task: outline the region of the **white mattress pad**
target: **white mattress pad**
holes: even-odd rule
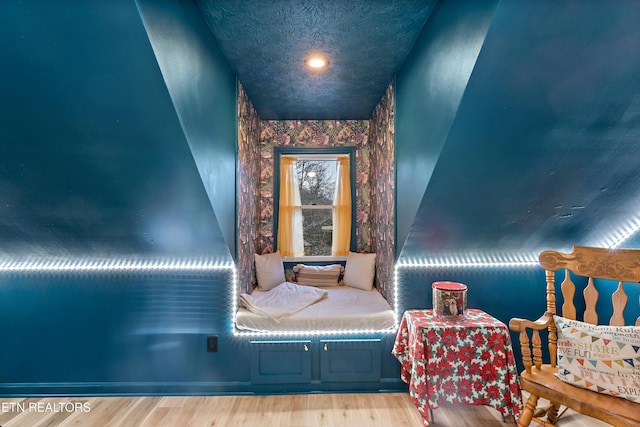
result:
[[[345,286],[321,288],[328,291],[328,296],[320,301],[292,315],[282,319],[279,323],[243,308],[239,307],[235,320],[237,329],[245,331],[265,332],[335,330],[372,330],[379,331],[395,329],[396,323],[396,316],[390,305],[377,290],[366,291]]]

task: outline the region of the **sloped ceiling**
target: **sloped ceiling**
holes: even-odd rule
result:
[[[518,254],[535,256],[543,249],[570,249],[572,245],[609,246],[619,244],[626,233],[636,231],[640,222],[640,29],[640,5],[636,2],[533,2],[501,1],[498,5],[462,97],[448,126],[442,149],[430,160],[433,167],[406,241],[399,242],[404,258],[472,261],[476,256],[489,261]],[[430,136],[429,127],[425,125],[423,134],[413,136],[426,149],[403,154],[398,163],[417,157],[438,140]],[[427,25],[440,25],[445,29],[452,19],[437,9]],[[397,144],[406,144],[408,137],[397,121]],[[451,57],[464,56],[466,47],[461,45],[450,50]],[[411,88],[416,99],[428,95],[416,85]],[[461,11],[452,11],[449,16],[460,16]],[[447,34],[442,29],[433,36]]]
[[[203,16],[262,119],[286,120],[293,119],[368,119],[397,70],[401,66],[437,0],[270,0],[197,0]],[[304,61],[311,53],[323,53],[331,63],[325,71],[311,72],[305,68]]]
[[[456,1],[310,0],[197,0],[197,7],[263,119],[366,119],[399,69],[396,120],[397,170],[399,199],[406,196],[416,200],[410,211],[398,205],[398,226],[408,228],[396,245],[406,258],[498,252],[534,253],[547,248],[563,249],[575,244],[610,245],[638,226],[640,213],[640,2],[587,0],[578,2],[491,0]],[[12,253],[19,244],[29,250],[99,251],[176,254],[229,252],[220,242],[233,240],[233,190],[207,198],[206,190],[225,184],[217,176],[233,176],[233,136],[224,138],[227,170],[206,170],[198,176],[193,157],[220,162],[220,151],[199,136],[216,124],[205,113],[214,109],[200,102],[207,87],[206,101],[220,103],[222,99],[204,76],[188,101],[176,108],[169,95],[182,80],[163,78],[133,2],[82,2],[84,6],[62,9],[42,2],[3,2],[2,49],[10,59],[0,71],[2,95],[0,121],[5,143],[0,144],[0,249]],[[324,75],[308,75],[301,65],[309,49],[326,49],[332,64]],[[452,28],[463,29],[485,12],[491,16],[476,50]],[[410,66],[435,65],[425,73],[415,73],[424,85],[401,82]],[[470,69],[454,99],[446,89],[460,74],[461,61]],[[407,110],[422,108],[411,120],[416,127],[413,135],[407,135]],[[167,48],[165,61],[180,71],[182,55],[171,56]],[[432,170],[418,183],[416,171],[426,163]],[[442,55],[420,56],[433,45]],[[185,31],[183,41],[188,45],[194,31]],[[452,67],[441,67],[445,55]],[[215,226],[223,217],[224,231]],[[180,94],[191,94],[188,84]],[[170,5],[192,1],[165,1]],[[160,1],[144,2],[156,8]]]
[[[0,72],[0,258],[42,257],[99,258],[147,257],[177,259],[213,256],[229,262],[229,250],[195,164],[186,138],[164,82],[135,3],[90,1],[62,5],[43,0],[30,2],[0,2],[0,49],[7,60]],[[234,108],[234,80],[231,74],[228,105]]]
[[[597,0],[574,3],[479,0],[470,1],[292,0],[261,1],[195,0],[204,18],[262,119],[368,119],[388,83],[397,75],[396,126],[398,213],[398,255],[407,259],[497,253],[530,255],[547,248],[564,249],[574,244],[611,245],[639,221],[640,201],[640,170],[636,167],[640,136],[640,59],[639,6],[637,2],[604,3]],[[324,73],[312,74],[303,67],[303,60],[314,50],[326,54],[332,63]]]

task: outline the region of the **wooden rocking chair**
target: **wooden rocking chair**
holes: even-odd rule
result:
[[[623,313],[628,301],[624,288],[625,281],[636,285],[640,280],[640,250],[598,248],[575,246],[571,255],[547,250],[539,255],[539,263],[546,271],[546,311],[536,322],[518,318],[511,319],[509,326],[512,331],[518,332],[525,370],[520,375],[521,388],[530,394],[518,423],[520,427],[527,427],[532,420],[543,426],[555,426],[561,405],[615,426],[640,427],[640,403],[579,387],[563,382],[554,375],[557,371],[557,333],[553,315],[557,314],[566,318],[597,325],[599,320],[596,304],[599,294],[592,279],[605,279],[619,282],[617,290],[610,295],[614,311],[608,323],[613,326],[625,326]],[[583,293],[585,310],[582,319],[576,319],[575,286],[568,272],[589,278]],[[565,268],[565,278],[561,286],[564,302],[560,313],[556,313],[556,299],[554,283],[555,271]],[[542,349],[541,330],[547,330],[550,364],[542,364]],[[539,398],[547,399],[552,403],[545,408],[536,408]],[[640,316],[634,323],[640,327]]]

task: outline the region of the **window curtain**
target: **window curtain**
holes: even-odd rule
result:
[[[349,159],[346,157],[339,157],[337,165],[337,176],[336,187],[333,205],[333,221],[332,244],[332,256],[343,256],[348,255],[350,248],[351,226],[351,193],[349,171]]]
[[[291,157],[282,156],[280,162],[280,187],[279,204],[278,227],[278,249],[282,256],[296,257],[297,256],[304,256],[304,249],[301,202],[296,169],[296,159]]]

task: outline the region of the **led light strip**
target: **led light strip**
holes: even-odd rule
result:
[[[260,337],[301,337],[320,336],[353,335],[385,334],[396,333],[397,327],[393,329],[377,330],[368,329],[338,330],[315,330],[293,331],[275,331],[263,332],[241,331],[234,328],[234,336],[249,337],[255,338]]]
[[[231,300],[230,307],[231,312],[229,317],[230,321],[230,326],[229,324],[230,329],[233,333],[233,335],[236,335],[237,330],[235,326],[236,322],[236,316],[238,309],[239,294],[238,293],[238,272],[236,267],[233,271],[232,284],[232,296]]]
[[[233,264],[211,260],[183,260],[169,259],[143,260],[130,258],[104,259],[60,258],[42,258],[40,259],[0,259],[0,273],[119,273],[180,272],[197,272],[202,273],[210,271],[234,269]]]
[[[404,263],[398,264],[398,267],[403,268],[409,268],[448,267],[497,267],[495,268],[504,267],[529,267],[538,265],[537,261],[492,262],[470,262],[466,263],[460,262],[436,262],[427,260],[421,263]]]
[[[396,265],[396,268],[416,268],[439,267],[512,267],[538,266],[537,255],[528,254],[526,255],[514,255],[510,256],[498,255],[484,255],[480,257],[469,256],[443,257],[433,259],[401,261]]]
[[[640,219],[636,218],[629,223],[623,228],[622,232],[618,233],[616,237],[612,240],[614,241],[607,246],[612,249],[616,248],[627,240],[640,230]]]
[[[397,330],[400,323],[400,317],[402,314],[400,313],[399,296],[399,267],[397,264],[394,266],[393,289],[393,294],[394,310],[396,317],[396,324],[394,328]]]

